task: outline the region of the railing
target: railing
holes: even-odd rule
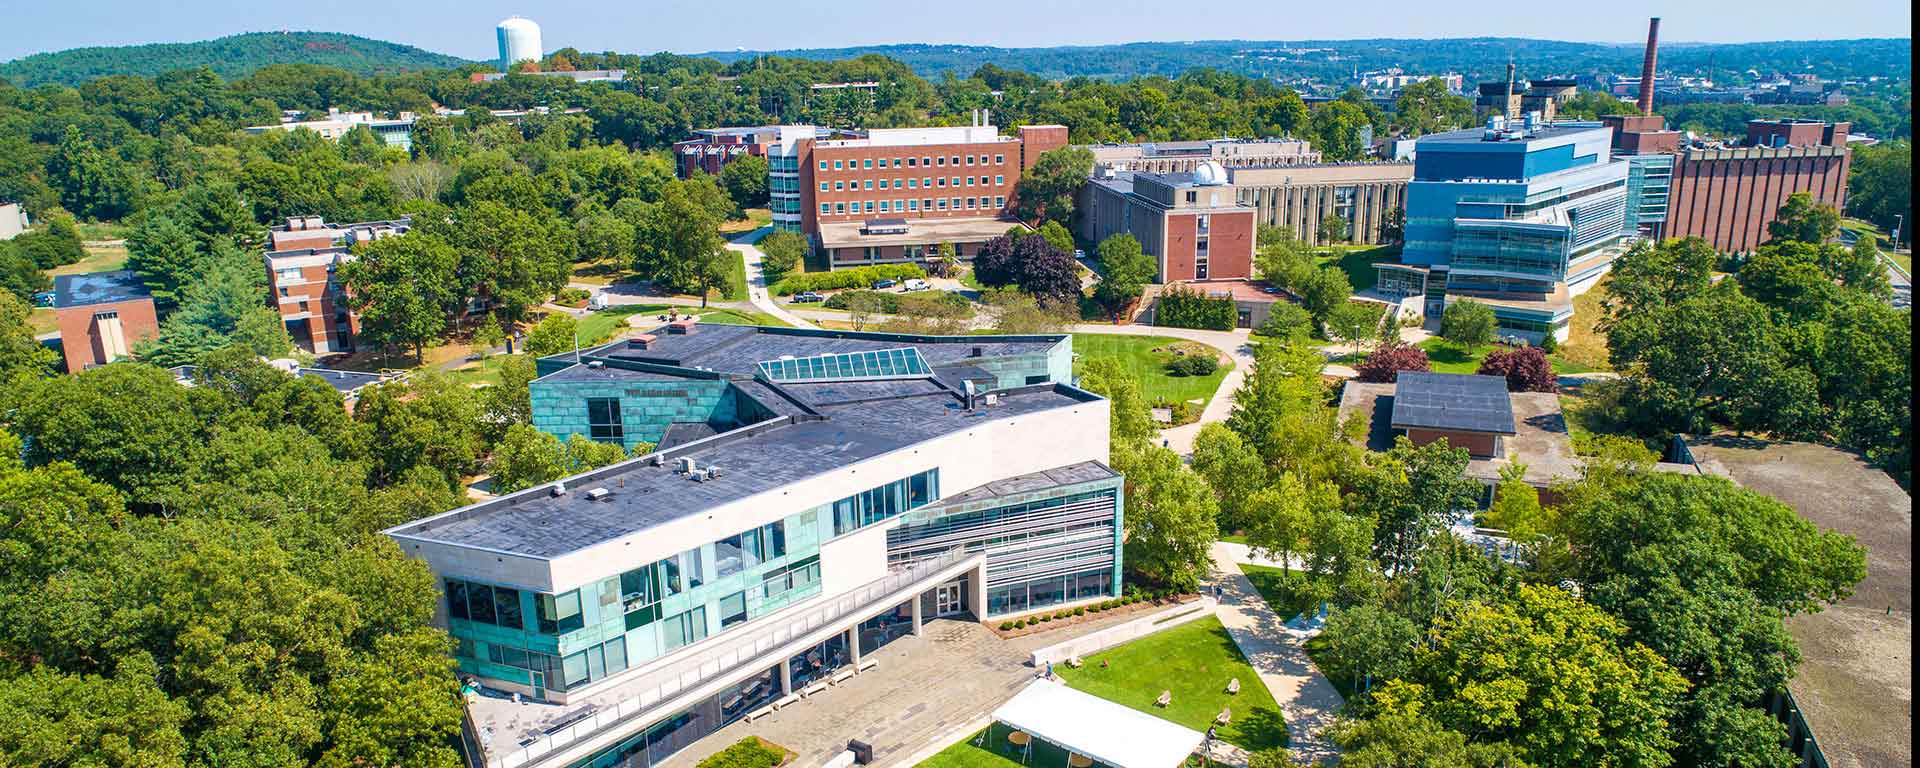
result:
[[[828,600],[825,604],[795,607],[789,617],[778,614],[763,619],[768,625],[755,634],[743,634],[710,648],[671,661],[616,688],[635,687],[638,692],[566,727],[548,733],[516,751],[486,760],[489,768],[519,768],[567,746],[639,717],[661,702],[695,688],[721,674],[733,672],[789,642],[876,603],[936,573],[964,560],[969,555],[957,546],[935,558],[919,561],[879,579]]]

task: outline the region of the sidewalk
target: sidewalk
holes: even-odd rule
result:
[[[757,309],[795,327],[812,329],[818,326],[792,313],[771,299],[767,287],[763,264],[764,253],[755,245],[760,239],[773,231],[770,226],[756,229],[727,243],[726,248],[741,253],[744,261],[750,302]]]
[[[1311,764],[1329,758],[1337,758],[1338,750],[1324,732],[1345,701],[1308,658],[1301,640],[1284,629],[1283,618],[1275,614],[1236,565],[1234,553],[1219,541],[1213,546],[1214,570],[1212,583],[1219,585],[1222,594],[1215,612],[1274,697],[1288,726],[1291,753],[1296,762]]]

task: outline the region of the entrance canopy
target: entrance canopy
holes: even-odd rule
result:
[[[1203,733],[1074,689],[1059,682],[1038,679],[993,713],[994,720],[1026,732],[1036,738],[1089,757],[1113,768],[1176,768],[1205,740]]]

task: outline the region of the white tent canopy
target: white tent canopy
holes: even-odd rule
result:
[[[1026,732],[1036,738],[1089,757],[1115,768],[1177,768],[1206,737],[1202,733],[1046,679],[1036,680],[992,714],[994,720]]]

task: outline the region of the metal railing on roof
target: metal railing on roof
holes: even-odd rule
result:
[[[759,659],[768,663],[786,660],[760,658],[803,636],[866,608],[898,601],[897,593],[969,557],[962,547],[957,546],[936,557],[911,563],[879,579],[810,607],[803,606],[763,619],[765,625],[756,631],[744,633],[666,663],[617,688],[634,687],[635,693],[521,745],[520,749],[486,760],[488,768],[516,768],[533,764],[549,754],[651,713],[656,705],[728,673],[737,672]]]

